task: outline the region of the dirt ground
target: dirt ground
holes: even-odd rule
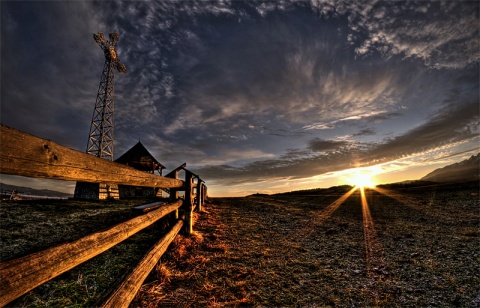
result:
[[[389,189],[365,190],[364,199],[360,190],[346,194],[338,193],[304,196],[254,196],[243,198],[230,198],[212,199],[196,222],[194,235],[188,238],[178,238],[134,301],[132,307],[221,307],[225,306],[288,307],[480,307],[480,255],[478,183],[464,186],[435,186],[394,190]]]

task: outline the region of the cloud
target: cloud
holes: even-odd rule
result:
[[[480,134],[473,128],[479,124],[479,115],[478,98],[473,98],[469,101],[460,105],[456,105],[448,106],[441,110],[427,122],[419,127],[415,128],[400,136],[395,137],[376,147],[364,155],[363,161],[365,162],[390,160],[425,151],[433,148],[442,146],[447,144],[472,139]]]
[[[367,166],[390,161],[431,150],[458,142],[470,140],[479,136],[479,132],[472,131],[472,127],[479,123],[478,100],[473,99],[459,106],[449,106],[440,111],[424,124],[401,135],[379,144],[354,144],[344,141],[312,139],[305,150],[292,150],[278,159],[263,160],[250,163],[242,167],[235,167],[228,165],[208,166],[196,169],[196,172],[214,180],[222,180],[226,183],[243,183],[259,181],[269,178],[297,179],[309,177],[333,171],[351,168],[361,165]]]
[[[454,53],[455,65],[447,64],[437,50],[452,40],[452,36],[440,36],[452,23],[444,16],[444,7],[414,5],[397,10],[395,5],[380,2],[374,5],[338,2],[334,5],[319,4],[322,8],[319,19],[298,4],[287,2],[279,4],[236,2],[226,6],[223,2],[211,2],[204,6],[199,2],[155,3],[149,8],[138,2],[123,2],[116,4],[111,19],[123,33],[125,45],[132,45],[124,53],[132,71],[119,78],[118,117],[125,139],[134,132],[142,134],[150,127],[157,127],[154,149],[166,162],[185,159],[207,178],[243,182],[285,177],[300,178],[349,167],[356,162],[366,162],[397,157],[399,153],[414,153],[419,144],[408,145],[408,138],[425,136],[436,121],[446,123],[439,115],[413,130],[380,143],[362,144],[358,142],[316,137],[306,142],[305,148],[291,149],[272,157],[263,148],[271,141],[258,136],[267,134],[284,138],[305,137],[301,129],[310,131],[339,128],[341,124],[382,123],[391,119],[411,116],[410,108],[420,115],[431,114],[430,106],[440,106],[442,101],[430,93],[442,94],[443,77],[428,77],[428,69],[413,62],[406,62],[394,56],[420,59],[424,64],[434,67],[464,66],[472,61],[461,58],[461,53]],[[422,40],[414,36],[419,26],[427,27],[426,36],[435,36],[438,42],[429,49],[421,49]],[[436,147],[449,132],[442,130],[421,144],[423,148]],[[229,147],[244,147],[238,151],[251,161],[238,165],[242,155],[234,156]],[[373,128],[350,133],[352,137],[373,135]],[[439,12],[433,19],[425,19],[425,12]],[[451,12],[467,13],[459,6],[453,6]],[[431,96],[422,97],[425,87]],[[327,20],[323,18],[333,13],[337,15]],[[379,51],[382,57],[372,52]]]
[[[239,25],[238,20],[226,18],[221,29],[213,29],[212,20],[207,20],[194,27],[173,31],[170,41],[177,37],[177,32],[188,33],[183,40],[175,43],[177,50],[176,55],[164,53],[168,63],[165,74],[174,76],[172,82],[175,86],[174,96],[168,98],[162,97],[156,101],[157,110],[162,110],[161,123],[169,135],[180,135],[194,129],[198,130],[215,128],[220,131],[237,129],[231,123],[248,122],[248,125],[272,127],[285,123],[295,126],[307,123],[306,128],[329,128],[342,120],[332,120],[340,117],[346,121],[386,113],[394,103],[393,98],[397,93],[397,77],[388,69],[380,66],[372,70],[371,64],[353,66],[353,59],[349,50],[345,48],[345,33],[338,31],[336,22],[332,25],[319,20],[313,15],[303,12],[279,17],[267,17],[250,16],[251,21]],[[285,131],[278,130],[275,134],[285,135]],[[299,134],[297,129],[285,130]],[[161,47],[169,50],[169,45]],[[358,112],[363,109],[369,112]]]
[[[370,128],[366,128],[362,129],[356,133],[353,134],[353,136],[362,136],[375,135],[376,133],[376,131]]]
[[[86,7],[87,12],[96,11],[97,24],[106,28],[117,28],[121,39],[118,45],[118,52],[122,61],[127,64],[128,73],[116,76],[116,129],[121,133],[142,131],[142,127],[155,125],[164,128],[164,134],[178,137],[193,129],[222,131],[224,135],[237,129],[232,123],[245,122],[257,126],[282,114],[275,122],[308,123],[305,127],[319,129],[332,128],[339,122],[357,119],[359,108],[380,116],[389,112],[398,93],[398,79],[389,69],[378,67],[371,69],[373,61],[364,65],[351,65],[350,51],[345,48],[347,33],[341,30],[341,20],[326,22],[310,14],[295,3],[284,2],[278,5],[216,2],[153,2],[149,6],[139,2],[92,3],[92,8]],[[222,28],[215,27],[216,20],[208,14],[222,18]],[[89,45],[89,53],[97,56],[102,54]],[[272,12],[289,12],[277,17]],[[346,7],[355,13],[360,7]],[[185,21],[184,16],[190,16],[192,21]]]
[[[266,159],[271,158],[276,156],[270,153],[266,153],[260,150],[254,149],[239,149],[235,150],[220,151],[214,156],[206,155],[198,161],[194,161],[195,165],[213,165],[236,164],[241,163],[247,161],[256,161],[262,159]]]
[[[361,120],[372,121],[385,120],[392,117],[399,115],[400,114],[396,112],[380,111],[373,111],[366,113],[360,113],[356,115],[352,115],[348,117],[343,118],[339,118],[335,120],[325,123],[315,123],[304,126],[303,129],[307,130],[311,130],[313,129],[317,130],[328,129],[334,129],[337,123],[347,122],[348,121]]]
[[[343,147],[349,144],[349,142],[345,141],[324,140],[317,138],[310,140],[308,147],[311,150],[315,152],[322,152],[335,150]]]
[[[328,4],[322,2],[312,1],[313,6],[322,7],[333,7],[334,11],[340,15],[347,15],[351,32],[349,38],[352,44],[357,44],[356,53],[361,56],[377,51],[387,57],[401,55],[407,58],[414,58],[419,59],[428,66],[436,68],[461,68],[476,62],[480,59],[478,17],[479,3],[474,1],[397,2],[381,1],[368,3],[362,2],[338,1]],[[331,15],[331,10],[326,13]]]

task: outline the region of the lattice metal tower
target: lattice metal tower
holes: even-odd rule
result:
[[[116,52],[115,47],[119,39],[117,33],[113,33],[109,34],[109,40],[105,41],[103,33],[99,32],[93,35],[96,43],[101,47],[104,52],[105,58],[105,63],[100,82],[91,124],[87,148],[86,152],[95,156],[111,160],[113,160],[113,140],[114,120],[113,116],[114,110],[114,71],[116,70],[120,73],[126,72],[126,66],[120,63]]]

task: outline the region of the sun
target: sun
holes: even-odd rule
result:
[[[375,181],[372,178],[372,174],[367,174],[363,173],[359,170],[355,170],[357,171],[349,177],[351,184],[356,186],[360,188],[368,187],[371,188],[375,187],[376,185]]]

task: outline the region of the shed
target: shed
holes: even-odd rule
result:
[[[162,170],[166,168],[157,160],[151,154],[140,141],[114,161],[117,163],[124,164],[136,169],[154,174],[156,170],[162,176]],[[161,196],[161,190],[157,188],[141,187],[118,185],[119,192],[119,196],[122,200],[124,198],[153,197],[159,195]]]
[[[104,200],[109,199],[140,198],[149,198],[157,196],[161,196],[161,190],[157,188],[121,185],[101,183],[93,183],[77,182],[74,195],[74,198],[79,199]],[[118,158],[114,162],[127,165],[135,169],[147,172],[154,174],[156,170],[161,175],[165,166],[158,162],[144,146],[140,141]]]
[[[153,174],[156,170],[162,176],[162,170],[166,168],[153,157],[149,151],[145,147],[140,141],[126,152],[114,161],[121,164],[125,164],[134,168],[138,170],[145,171]]]

